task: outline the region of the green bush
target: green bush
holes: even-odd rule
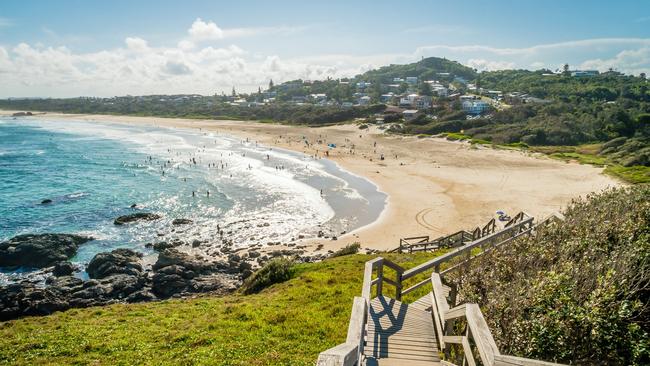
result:
[[[346,246],[345,247],[340,249],[332,254],[331,257],[337,257],[347,255],[355,254],[359,252],[360,247],[360,243],[355,242]]]
[[[241,289],[243,293],[248,294],[257,293],[266,288],[274,284],[290,280],[294,273],[294,262],[284,258],[275,258],[271,260],[263,267],[251,275],[244,283]]]
[[[639,186],[610,190],[575,201],[565,211],[565,221],[537,229],[535,236],[525,237],[498,248],[477,259],[470,270],[457,276],[460,298],[479,304],[502,353],[572,364],[650,365],[650,308],[648,287],[650,283],[650,185]]]

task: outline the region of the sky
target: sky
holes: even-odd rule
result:
[[[194,93],[208,95],[235,90],[245,92],[264,88],[272,78],[275,83],[301,78],[310,80],[353,76],[384,65],[414,62],[424,57],[436,56],[458,61],[478,70],[559,68],[567,62],[572,69],[613,69],[630,74],[650,73],[650,0],[584,1],[501,0],[485,1],[393,1],[281,1],[174,1],[160,0],[62,1],[0,0],[0,97],[72,97]]]

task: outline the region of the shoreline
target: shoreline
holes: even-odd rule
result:
[[[296,241],[297,245],[313,253],[322,244],[322,251],[335,250],[358,241],[364,249],[389,250],[398,246],[399,238],[418,235],[429,235],[433,238],[464,229],[471,229],[490,220],[496,210],[504,210],[510,214],[525,211],[536,217],[542,218],[565,207],[573,198],[621,184],[614,179],[602,174],[602,168],[558,161],[537,154],[472,146],[468,143],[447,141],[443,139],[388,135],[375,126],[361,131],[354,125],[338,125],[322,127],[311,127],[228,120],[202,120],[171,118],[76,114],[45,113],[32,116],[50,119],[64,119],[72,121],[107,122],[177,128],[184,128],[221,133],[241,138],[248,138],[266,146],[284,149],[330,160],[343,170],[368,180],[387,196],[384,209],[375,221],[343,235],[336,240],[306,239]],[[336,148],[327,150],[328,143],[336,144]],[[10,115],[14,111],[1,111]],[[304,140],[311,142],[306,147]]]

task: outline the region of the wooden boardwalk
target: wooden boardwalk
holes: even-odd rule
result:
[[[534,226],[534,218],[522,212],[497,231],[493,220],[482,229],[478,228],[475,234],[464,232],[458,235],[459,243],[451,245],[452,249],[446,253],[407,270],[395,263],[381,257],[377,257],[366,262],[361,296],[354,297],[346,341],[321,353],[317,362],[317,366],[454,366],[458,365],[513,366],[552,366],[557,364],[501,354],[478,305],[474,303],[458,303],[456,291],[444,284],[442,276],[470,265],[473,259],[499,246],[504,245],[523,235],[533,235],[537,226],[550,224],[561,217],[554,216]],[[431,291],[424,296],[409,304],[401,301],[403,296],[430,285]],[[431,243],[440,243],[446,241],[448,237],[430,243],[427,238],[417,243],[408,243],[407,251],[428,250]],[[395,291],[395,298],[383,296],[384,285],[392,286]],[[428,278],[419,280],[421,274],[426,274]],[[401,242],[399,252],[406,247]],[[473,240],[466,243],[469,234]]]

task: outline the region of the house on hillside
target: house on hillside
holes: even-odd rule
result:
[[[576,70],[571,72],[571,76],[574,77],[588,77],[595,76],[599,74],[599,71],[595,70]]]
[[[368,96],[364,96],[358,99],[358,104],[362,106],[369,105],[371,100],[372,99]]]
[[[390,92],[386,94],[382,94],[380,97],[380,102],[385,103],[390,103],[393,99],[395,95],[393,92]]]
[[[417,117],[417,116],[421,113],[417,110],[411,109],[413,110],[404,110],[402,113],[403,118],[407,121],[411,120]]]
[[[309,95],[309,99],[314,103],[322,103],[327,101],[327,95],[324,93],[318,93],[316,94],[311,94]]]
[[[418,82],[418,77],[406,77],[405,79],[406,83],[410,84],[411,85],[416,85]]]
[[[478,115],[489,109],[489,104],[483,101],[479,100],[466,100],[462,102],[462,107],[463,111],[469,114]]]

